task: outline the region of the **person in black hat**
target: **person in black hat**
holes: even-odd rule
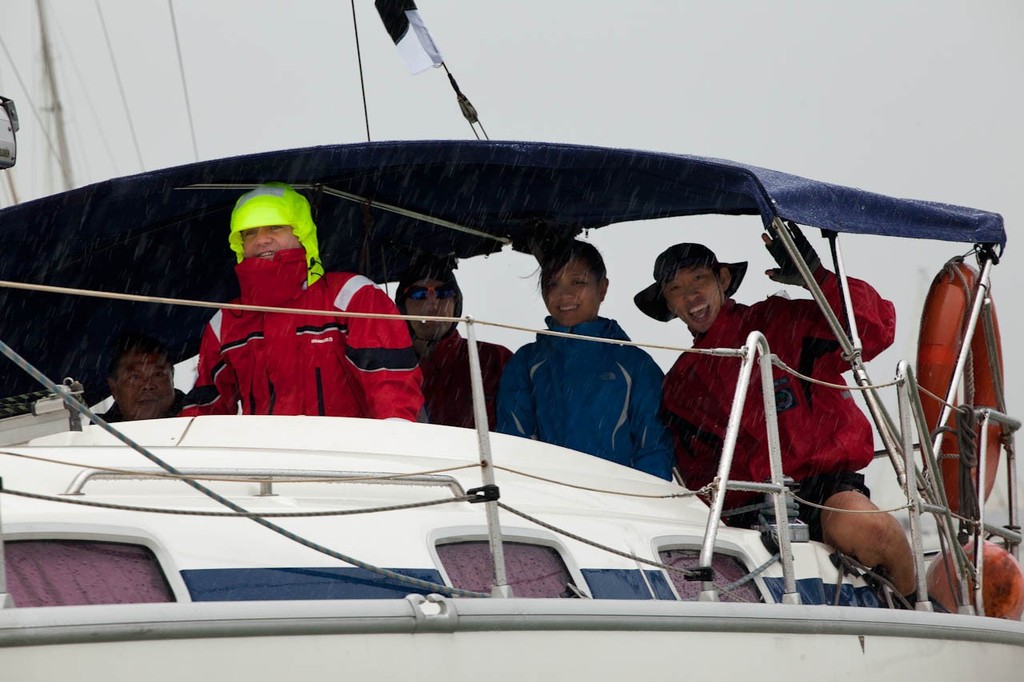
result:
[[[470,428],[475,426],[469,365],[469,343],[459,334],[456,322],[410,320],[408,325],[423,377],[422,388],[425,400],[426,416],[430,423]],[[455,263],[451,260],[420,255],[401,277],[395,296],[396,305],[402,314],[434,317],[461,317],[463,297],[454,274]],[[510,350],[501,345],[479,341],[477,345],[480,361],[489,426],[493,431],[496,423],[496,397],[503,368],[512,355]]]
[[[910,594],[915,586],[910,547],[900,525],[890,514],[842,512],[877,512],[859,471],[873,460],[873,436],[869,423],[849,393],[804,380],[776,366],[773,377],[784,473],[798,483],[797,495],[812,504],[800,504],[800,518],[808,523],[812,539],[824,541],[870,567],[882,566],[902,594]],[[846,384],[841,375],[849,368],[826,320],[814,301],[774,296],[748,307],[731,299],[746,274],[747,263],[721,263],[711,250],[700,244],[675,244],[657,257],[653,283],[633,298],[640,311],[657,320],[681,319],[693,335],[695,348],[740,348],[753,330],[765,335],[772,353],[805,376],[831,384]],[[665,378],[662,402],[663,417],[676,438],[676,464],[686,486],[699,490],[715,478],[741,365],[737,359],[684,352]],[[748,389],[730,476],[732,480],[760,482],[770,478],[767,438],[761,383],[754,379]],[[863,358],[868,361],[894,342],[895,308],[865,282],[849,278],[850,294],[863,346]],[[842,309],[839,278],[824,268],[810,243],[793,224],[790,228],[800,253],[834,311]],[[757,521],[756,512],[736,513],[756,500],[757,492],[728,491],[725,500],[725,520],[732,525],[751,526]],[[765,272],[771,279],[791,285],[803,282],[780,243],[763,234],[764,243],[780,266]]]

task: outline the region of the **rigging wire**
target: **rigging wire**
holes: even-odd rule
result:
[[[125,92],[116,60],[114,56],[112,45],[106,23],[102,11],[99,0],[94,0],[95,5],[103,32],[108,52],[112,65],[129,128],[141,172],[146,170],[130,110],[127,101]]]
[[[44,6],[42,0],[37,0],[37,10],[41,39],[44,73],[50,96],[51,112],[53,113],[58,153],[61,160],[60,167],[64,190],[70,190],[74,185],[63,116],[63,109],[56,84],[56,76],[53,66],[53,61],[45,15]]]
[[[117,172],[118,167],[109,140],[105,134],[98,111],[90,95],[90,89],[78,66],[78,59],[70,58],[70,63],[78,83],[82,85],[82,91],[97,132],[111,167]],[[58,18],[53,17],[60,39],[68,54],[72,55],[71,43],[68,39]],[[78,158],[80,165],[84,159],[88,159],[90,155],[86,153],[81,153]]]
[[[459,87],[457,82],[444,61],[440,64],[444,69],[448,77],[450,84],[455,92],[460,109],[463,115],[469,123],[472,130],[477,140],[481,139],[480,133],[477,132],[476,126],[479,126],[480,131],[483,135],[483,139],[489,140],[487,133],[479,119],[478,113],[475,107],[463,93]]]
[[[358,66],[364,113],[364,118],[366,129],[367,142],[371,141],[366,91],[365,87],[364,72],[362,62],[360,42],[357,20],[355,5],[355,0],[351,0],[352,15]]]
[[[30,91],[22,78],[14,60],[6,44],[0,34],[0,44],[11,66],[17,80],[29,105],[29,107],[38,126],[38,131],[46,142],[51,155],[57,162],[63,169],[63,161],[58,153],[55,145],[43,121],[38,108],[31,96]]]
[[[170,464],[110,425],[87,406],[80,403],[69,393],[64,391],[34,366],[6,344],[0,341],[0,353],[53,393],[59,395],[70,409],[87,418],[126,445],[169,473],[180,477],[183,482],[212,500],[238,513],[248,515],[249,511],[195,480],[184,475]],[[256,523],[296,543],[359,568],[367,570],[398,583],[441,593],[449,596],[490,597],[489,594],[464,590],[411,577],[361,561],[296,534],[258,515],[247,517]]]
[[[168,0],[168,6],[170,14],[173,34],[177,57],[179,72],[181,80],[189,125],[191,140],[195,161],[199,161],[199,157],[193,117],[190,102],[189,94],[183,65],[183,61],[175,15],[173,5],[173,0]]]

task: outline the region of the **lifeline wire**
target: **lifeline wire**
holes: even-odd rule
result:
[[[87,417],[113,436],[168,472],[181,477],[184,482],[199,492],[234,511],[243,514],[250,514],[247,510],[192,479],[186,478],[176,469],[127,436],[113,428],[86,406],[81,404],[8,346],[0,340],[0,352],[21,369],[52,392],[58,394],[70,408]],[[459,589],[410,577],[366,563],[308,540],[258,516],[251,516],[253,521],[299,544],[354,566],[380,575],[399,583],[437,592],[450,596],[489,597],[490,594]]]
[[[658,568],[688,576],[696,575],[692,570],[675,567],[663,563],[641,558],[632,553],[624,552],[588,539],[548,523],[498,501],[497,506],[506,511],[536,524],[542,527],[569,538],[615,555]]]

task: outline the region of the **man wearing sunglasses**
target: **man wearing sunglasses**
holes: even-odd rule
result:
[[[254,414],[312,415],[417,420],[423,404],[417,361],[405,323],[398,319],[351,317],[348,313],[398,314],[389,297],[370,280],[358,274],[326,272],[320,259],[316,228],[307,199],[285,183],[267,183],[239,197],[231,216],[228,244],[237,257],[236,270],[243,304],[331,312],[329,316],[310,313],[219,310],[205,328],[201,344],[196,385],[186,398],[182,416],[237,413]]]
[[[423,378],[422,388],[425,400],[428,422],[470,428],[474,426],[468,343],[458,332],[458,323],[449,321],[412,320],[408,323]],[[421,255],[402,276],[396,294],[396,304],[403,314],[433,317],[460,317],[462,313],[462,295],[453,272],[455,266],[452,261]],[[491,430],[495,426],[496,397],[503,367],[512,354],[507,348],[496,344],[477,341],[489,424]]]

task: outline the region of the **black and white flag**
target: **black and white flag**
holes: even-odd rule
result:
[[[415,75],[433,66],[439,66],[444,62],[440,52],[426,28],[413,0],[376,0],[375,5],[389,34],[395,43],[404,62],[411,73]]]

